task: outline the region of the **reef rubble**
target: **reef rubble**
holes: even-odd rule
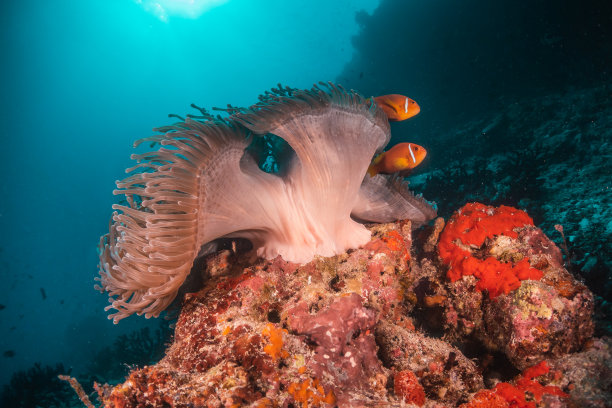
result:
[[[247,252],[225,250],[208,256],[202,273],[206,278],[203,289],[185,296],[172,343],[158,364],[133,369],[126,380],[117,386],[96,385],[99,397],[105,407],[311,407],[315,406],[366,407],[378,406],[481,407],[605,406],[612,400],[610,339],[593,339],[593,294],[564,268],[559,249],[533,223],[526,213],[509,207],[492,207],[472,202],[459,210],[446,223],[441,217],[423,230],[413,231],[409,221],[368,225],[373,237],[367,245],[330,258],[317,257],[303,266],[278,258],[266,261]],[[506,283],[491,286],[496,279]]]

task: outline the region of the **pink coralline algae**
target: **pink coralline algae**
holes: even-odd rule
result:
[[[372,331],[377,321],[377,314],[375,310],[364,307],[361,296],[356,293],[352,293],[334,300],[327,308],[313,315],[308,310],[307,302],[301,302],[295,307],[288,310],[287,326],[294,334],[305,337],[314,347],[314,355],[307,365],[316,378],[345,378],[341,383],[342,387],[359,386],[360,378],[367,377],[375,377],[382,367],[376,355],[377,347]]]
[[[270,260],[254,259],[250,254],[230,251],[208,256],[204,272],[209,277],[201,291],[185,295],[172,342],[162,360],[155,365],[134,369],[123,383],[115,386],[96,386],[105,407],[334,407],[411,406],[434,407],[483,407],[606,406],[584,403],[588,398],[604,402],[607,396],[604,383],[588,382],[583,372],[594,373],[610,362],[609,345],[592,337],[592,294],[563,268],[557,247],[535,225],[514,226],[513,235],[487,236],[478,248],[470,248],[474,257],[490,256],[504,263],[528,258],[529,266],[542,272],[540,280],[522,279],[516,288],[491,298],[477,288],[478,279],[468,274],[454,280],[448,278],[448,265],[438,257],[438,238],[444,234],[444,222],[440,219],[413,238],[411,224],[407,221],[369,226],[373,238],[364,246],[333,257],[318,257],[303,265],[287,262],[280,257]],[[593,361],[594,356],[606,356],[608,363]],[[586,368],[576,371],[576,364]]]

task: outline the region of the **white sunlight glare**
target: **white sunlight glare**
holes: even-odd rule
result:
[[[193,19],[197,18],[205,12],[228,1],[229,0],[135,0],[137,3],[142,5],[145,10],[153,14],[162,21],[167,22],[169,21],[170,16],[176,16]]]

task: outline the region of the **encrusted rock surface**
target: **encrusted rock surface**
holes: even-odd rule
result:
[[[380,348],[379,355],[384,363],[400,372],[407,370],[418,374],[419,380],[431,397],[438,401],[453,405],[462,400],[466,400],[469,393],[474,392],[484,387],[481,373],[475,363],[463,355],[460,351],[444,341],[429,337],[419,332],[406,329],[397,325],[381,322],[376,329],[376,338]]]
[[[585,350],[578,353],[565,355],[550,362],[551,368],[557,373],[556,385],[568,390],[577,406],[602,408],[610,406],[612,401],[612,339],[607,338],[595,339],[589,343]]]
[[[523,370],[546,358],[553,358],[580,349],[587,339],[592,338],[594,327],[591,317],[593,312],[593,296],[586,286],[575,280],[564,268],[560,249],[535,226],[524,212],[520,222],[511,225],[503,218],[508,214],[493,214],[494,207],[482,206],[483,212],[489,212],[498,231],[492,237],[486,237],[479,247],[471,246],[467,252],[469,258],[464,263],[463,278],[447,284],[450,299],[445,310],[447,337],[458,340],[473,336],[490,349],[503,352],[516,368]],[[532,277],[542,277],[517,281],[515,277],[511,277],[515,289],[493,295],[491,291],[481,291],[482,281],[507,279],[500,272],[500,266],[514,265],[515,270],[521,262],[529,266]],[[465,233],[453,238],[457,245],[464,245]],[[478,278],[466,274],[470,268],[480,268]],[[475,233],[481,225],[477,224],[468,233]],[[457,212],[453,217],[465,210],[467,206]],[[487,231],[491,231],[491,226],[487,225]]]
[[[176,326],[174,341],[159,364],[133,370],[127,380],[116,387],[98,386],[98,390],[105,407],[215,407],[228,406],[283,407],[330,406],[355,407],[416,405],[425,407],[480,406],[509,406],[511,398],[535,404],[526,406],[571,406],[594,395],[604,402],[607,397],[601,384],[588,385],[584,375],[572,369],[573,359],[591,360],[595,343],[599,354],[609,353],[609,346],[592,338],[592,294],[563,268],[558,248],[536,227],[529,225],[512,228],[513,233],[500,233],[472,250],[471,255],[481,260],[493,256],[509,268],[526,258],[541,280],[521,279],[516,287],[493,298],[478,285],[479,278],[468,274],[451,282],[447,276],[449,265],[438,256],[438,238],[444,234],[444,222],[438,219],[432,227],[418,233],[414,243],[409,221],[371,226],[372,240],[366,246],[332,258],[317,258],[305,265],[290,264],[279,258],[269,261],[253,258],[250,254],[227,251],[208,257],[205,286],[198,292],[186,295]],[[500,367],[506,364],[506,374],[499,374]],[[592,348],[581,352],[585,344]]]

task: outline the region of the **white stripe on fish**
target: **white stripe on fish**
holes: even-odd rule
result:
[[[408,149],[410,153],[411,157],[413,161],[413,163],[416,163],[416,159],[414,154],[412,148],[411,144],[408,144]]]

